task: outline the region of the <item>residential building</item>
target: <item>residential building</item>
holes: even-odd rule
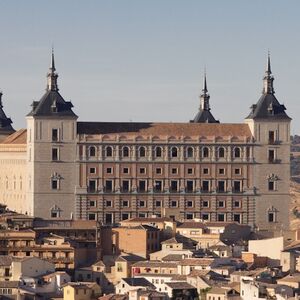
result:
[[[94,300],[98,299],[99,296],[101,296],[101,288],[97,283],[87,282],[68,282],[63,288],[63,299],[66,300]]]

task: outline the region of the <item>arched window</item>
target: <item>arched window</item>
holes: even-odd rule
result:
[[[224,158],[225,156],[225,149],[222,147],[221,146],[218,150],[218,157],[220,158]]]
[[[176,158],[174,157],[178,157],[178,151],[177,147],[172,147],[171,150],[171,157]]]
[[[145,157],[146,155],[146,151],[145,147],[140,147],[139,150],[139,157]]]
[[[92,146],[89,148],[89,156],[91,157],[95,157],[96,155],[96,147]]]
[[[123,154],[122,152],[123,156],[124,157],[129,157],[129,148],[125,146],[124,148],[123,146]]]
[[[234,148],[234,157],[236,158],[240,158],[241,156],[241,149],[239,147],[235,147],[237,148]]]
[[[202,150],[202,154],[204,158],[208,158],[209,156],[209,148],[208,147],[204,147]]]
[[[105,153],[106,151],[105,155],[106,153],[106,157],[112,157],[112,151],[113,153],[112,148],[113,147],[107,146],[106,149]]]
[[[155,156],[158,157],[162,157],[162,148],[160,147],[156,147],[155,152]]]
[[[187,156],[188,158],[192,158],[194,155],[194,149],[192,147],[188,147],[187,150]]]

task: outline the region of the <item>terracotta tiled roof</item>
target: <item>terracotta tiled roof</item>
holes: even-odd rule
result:
[[[189,259],[184,259],[180,262],[177,264],[184,266],[190,266],[188,265],[197,266],[204,266],[202,265],[208,266],[212,264],[214,260],[213,258],[187,258]]]
[[[0,143],[3,144],[26,144],[27,140],[27,130],[25,129],[20,129],[7,137]]]
[[[165,283],[165,284],[173,289],[196,289],[195,287],[190,284],[186,282],[167,282],[169,283]]]
[[[122,223],[130,223],[141,222],[154,223],[168,221],[174,222],[173,221],[171,218],[163,217],[155,217],[153,218],[149,217],[150,218],[144,217],[146,218],[140,217],[135,217],[137,218],[133,218],[122,221]]]
[[[142,262],[138,262],[132,265],[132,267],[144,267],[153,268],[157,267],[170,268],[177,268],[177,263],[166,262],[156,261],[140,261]]]
[[[221,124],[216,123],[212,124],[200,123],[153,123],[117,122],[77,122],[77,130],[79,134],[100,134],[137,135],[156,136],[154,135],[173,136],[192,136],[196,137],[201,136],[210,136],[214,137],[221,136],[232,137],[230,136],[243,137],[250,137],[252,136],[249,128],[247,124],[229,124],[231,123]]]
[[[206,227],[204,223],[200,222],[185,222],[176,227],[181,228],[204,228]]]

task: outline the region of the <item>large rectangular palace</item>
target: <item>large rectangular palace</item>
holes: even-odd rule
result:
[[[12,122],[4,113],[0,94],[0,202],[7,205],[9,209],[43,218],[81,219],[98,220],[106,224],[117,223],[128,218],[139,217],[164,216],[182,220],[198,218],[203,220],[218,221],[234,221],[264,230],[280,230],[288,227],[289,219],[290,141],[290,119],[285,112],[285,108],[275,97],[269,56],[263,83],[263,92],[258,102],[251,107],[250,113],[241,124],[220,124],[211,113],[205,76],[199,111],[192,121],[184,123],[166,123],[78,122],[71,103],[64,100],[60,94],[57,84],[57,75],[52,54],[51,66],[47,78],[47,90],[40,101],[32,102],[32,109],[27,116],[27,128],[16,131],[11,126]]]

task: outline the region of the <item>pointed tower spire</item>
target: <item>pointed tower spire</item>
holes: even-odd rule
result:
[[[56,71],[55,67],[54,50],[52,46],[52,48],[51,61],[49,71],[47,75],[47,91],[56,91],[60,90],[58,88],[57,82],[58,74],[54,71]]]
[[[208,92],[207,85],[206,71],[205,70],[204,75],[203,86],[202,93],[200,96],[200,105],[199,110],[195,117],[191,122],[198,123],[219,123],[219,121],[215,120],[215,119],[210,111],[210,103],[209,105],[210,96]]]
[[[272,76],[271,67],[270,57],[270,53],[268,52],[267,66],[266,68],[265,75],[263,79],[263,94],[273,94],[275,93],[273,85],[274,77]]]
[[[200,110],[204,110],[209,111],[210,109],[209,101],[210,97],[210,94],[209,96],[207,86],[206,71],[204,74],[204,82],[202,92],[203,92],[200,97]]]

